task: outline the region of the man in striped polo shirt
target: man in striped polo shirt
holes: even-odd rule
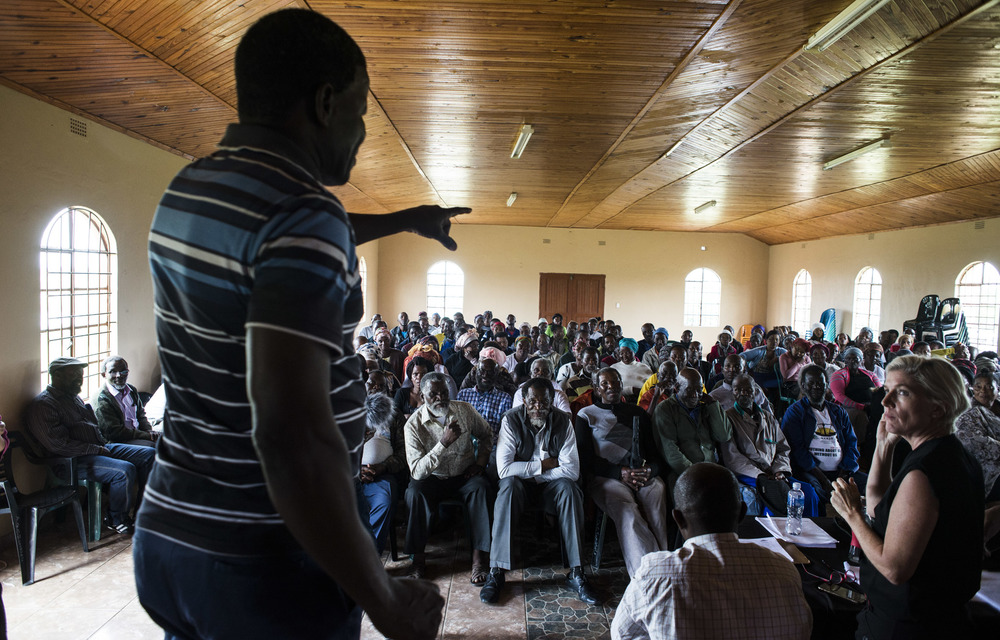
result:
[[[166,393],[165,429],[139,518],[134,544],[136,578],[142,605],[170,636],[190,638],[350,638],[359,636],[361,609],[365,609],[378,629],[392,638],[430,638],[437,633],[443,602],[434,584],[387,577],[354,497],[364,431],[364,389],[351,340],[363,309],[355,244],[407,230],[457,248],[449,234],[451,217],[469,210],[426,206],[381,216],[350,215],[323,186],[346,184],[363,138],[368,86],[364,55],[347,33],[319,13],[294,8],[270,14],[248,29],[236,52],[236,82],[240,123],[229,127],[217,152],[183,169],[166,190],[154,218],[149,244],[159,354]]]

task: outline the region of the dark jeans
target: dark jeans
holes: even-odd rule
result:
[[[815,490],[821,505],[829,503],[831,495],[829,491],[825,491],[819,481],[809,472],[801,472],[796,474],[797,478],[807,481]],[[862,496],[866,495],[866,489],[868,474],[859,470],[849,474],[849,475],[855,482]],[[840,471],[832,471],[830,472],[822,472],[831,483],[839,477]]]
[[[158,535],[139,529],[133,537],[135,576],[140,602],[152,619],[166,631],[165,639],[250,639],[301,638],[335,640],[355,639],[359,637],[362,612],[327,574],[304,552],[272,557],[235,557],[215,555],[180,545]]]
[[[442,500],[460,498],[465,502],[470,523],[473,549],[489,552],[491,539],[490,522],[492,495],[492,488],[485,474],[480,474],[468,479],[461,476],[446,478],[431,476],[422,480],[412,479],[406,491],[405,496],[409,511],[409,515],[404,554],[424,553],[431,523]]]
[[[155,457],[155,448],[117,443],[106,444],[111,456],[99,455],[85,455],[76,458],[77,474],[78,479],[92,480],[109,485],[109,518],[114,525],[130,523],[131,515],[144,488]]]

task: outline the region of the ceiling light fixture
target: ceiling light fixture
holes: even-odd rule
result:
[[[718,203],[714,200],[703,203],[694,209],[694,214],[699,214],[708,209],[715,207]]]
[[[525,147],[533,133],[533,127],[529,124],[523,124],[520,128],[516,139],[512,147],[510,157],[513,159],[520,159]]]
[[[804,48],[805,50],[822,52],[856,27],[870,16],[889,2],[889,0],[856,0],[817,32],[810,38]]]
[[[511,207],[514,203],[516,201],[518,194],[515,192],[511,192],[506,202],[506,207]]]
[[[867,144],[845,154],[832,159],[823,164],[823,169],[827,170],[854,159],[862,155],[881,148],[891,146],[889,137],[885,137]]]

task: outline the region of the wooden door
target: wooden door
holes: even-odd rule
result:
[[[540,281],[539,316],[551,320],[551,315],[562,312],[564,325],[571,321],[586,322],[591,317],[604,317],[605,274],[575,274],[541,273]]]

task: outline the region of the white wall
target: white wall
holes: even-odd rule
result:
[[[868,265],[878,269],[882,277],[882,318],[875,330],[892,328],[901,329],[904,321],[915,317],[920,299],[926,294],[938,294],[943,298],[955,295],[955,281],[964,268],[974,261],[987,261],[1000,268],[1000,218],[980,221],[982,229],[975,229],[977,223],[968,222],[872,234],[849,236],[770,247],[767,325],[790,324],[793,279],[802,267],[811,273],[813,285],[812,319],[816,321],[823,310],[830,307],[837,308],[838,332],[845,327],[850,334],[853,317],[854,282],[861,269]]]

